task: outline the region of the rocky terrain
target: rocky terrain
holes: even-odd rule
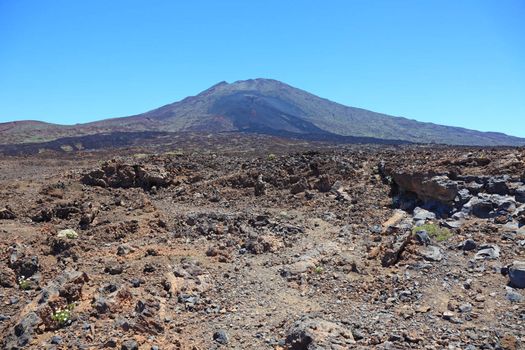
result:
[[[246,152],[242,146],[209,151],[133,149],[66,154],[48,153],[32,156],[3,156],[0,163],[0,349],[291,349],[523,349],[525,337],[525,148],[478,148],[434,146],[343,145],[297,144],[280,147],[267,142]]]

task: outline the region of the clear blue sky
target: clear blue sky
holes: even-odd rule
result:
[[[0,0],[0,122],[24,119],[34,119],[69,124],[140,113],[197,93],[222,80],[231,81],[259,77],[274,78],[340,103],[419,120],[478,129],[499,131],[525,137],[525,0],[438,0],[395,0],[315,1],[302,0],[218,1],[94,0],[84,1],[62,0]]]

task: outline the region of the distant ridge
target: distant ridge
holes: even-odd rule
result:
[[[251,79],[232,83],[220,82],[198,94],[139,115],[127,117],[108,119],[90,123],[71,126],[65,126],[32,121],[13,122],[0,124],[0,144],[13,144],[51,141],[66,137],[77,137],[102,133],[127,132],[225,132],[238,131],[308,139],[339,140],[343,137],[349,137],[349,142],[354,138],[366,138],[382,140],[459,145],[500,146],[518,146],[525,145],[525,139],[494,132],[483,132],[461,128],[420,122],[400,117],[395,117],[358,108],[345,106],[314,95],[276,80],[268,79]]]

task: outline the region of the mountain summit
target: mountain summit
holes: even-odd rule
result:
[[[221,82],[198,94],[139,115],[105,120],[72,126],[63,126],[48,124],[40,125],[38,129],[20,122],[0,124],[0,143],[12,143],[38,141],[47,141],[63,137],[79,136],[111,132],[159,131],[166,132],[196,131],[203,132],[230,132],[235,131],[307,138],[339,139],[343,137],[351,137],[414,142],[465,145],[525,145],[525,139],[494,132],[481,132],[467,129],[420,122],[400,117],[395,117],[358,108],[345,106],[314,95],[276,80],[266,79],[251,79],[231,83]]]

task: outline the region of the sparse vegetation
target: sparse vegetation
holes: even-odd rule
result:
[[[74,230],[70,229],[66,229],[58,232],[57,236],[60,238],[75,239],[79,238],[78,237],[78,233]]]
[[[66,232],[66,237],[69,239],[76,239],[77,237],[77,235],[76,234],[72,232],[68,232],[67,234]]]
[[[74,304],[70,304],[64,309],[59,309],[54,312],[51,316],[52,320],[57,323],[57,325],[61,327],[66,325],[71,321],[72,311],[74,308]]]
[[[449,229],[438,226],[440,225],[429,223],[431,224],[426,224],[419,226],[414,227],[412,231],[413,234],[421,230],[423,230],[427,232],[429,236],[439,242],[445,241],[446,240],[453,236],[453,234]]]
[[[321,266],[316,266],[314,269],[314,273],[318,274],[322,274],[324,272],[324,268]]]
[[[25,290],[29,290],[31,289],[31,285],[30,280],[26,278],[23,276],[22,275],[19,279],[19,285],[20,289]]]

